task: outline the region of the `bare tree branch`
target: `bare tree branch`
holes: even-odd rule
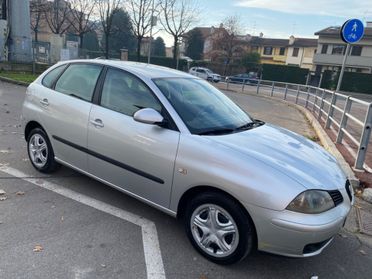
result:
[[[174,43],[173,60],[177,68],[178,54],[178,44],[181,37],[187,32],[191,25],[191,24],[195,22],[199,13],[198,9],[194,2],[189,0],[160,0],[160,7],[162,12],[161,23],[165,31],[169,34],[173,36]]]
[[[68,19],[71,10],[70,5],[71,4],[66,1],[62,0],[55,0],[52,2],[47,2],[47,7],[44,14],[45,16],[46,21],[52,33],[57,34],[63,34],[69,29],[71,25]]]
[[[108,60],[109,56],[109,38],[112,33],[112,28],[113,16],[114,14],[119,8],[122,3],[122,0],[98,0],[97,5],[100,20],[105,39],[105,55]]]
[[[34,33],[35,37],[34,39],[37,43],[38,39],[38,36],[40,29],[44,27],[45,21],[45,14],[47,7],[47,1],[45,0],[31,0],[30,3],[30,23],[31,29]]]
[[[69,23],[71,24],[71,28],[73,32],[77,34],[80,38],[80,47],[83,48],[83,39],[85,34],[91,31],[95,23],[92,19],[96,7],[99,0],[69,0],[71,8],[71,12],[68,18]]]

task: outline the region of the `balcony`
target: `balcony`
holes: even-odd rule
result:
[[[314,64],[327,65],[341,66],[343,61],[343,55],[320,54],[315,54],[314,57]],[[371,68],[372,66],[372,57],[358,56],[348,56],[346,63],[347,66],[360,67],[366,67]]]

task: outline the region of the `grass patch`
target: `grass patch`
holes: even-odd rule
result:
[[[0,77],[3,77],[19,81],[30,83],[34,81],[38,76],[37,74],[34,74],[22,72],[6,72],[2,71],[1,73],[0,71]]]

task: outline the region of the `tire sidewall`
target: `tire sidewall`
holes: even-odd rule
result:
[[[225,265],[237,262],[245,258],[251,251],[254,245],[255,235],[254,227],[252,222],[242,209],[240,204],[227,196],[220,193],[206,193],[198,196],[191,200],[187,207],[184,217],[184,222],[186,233],[190,241],[196,250],[205,257],[215,263]],[[225,257],[214,257],[202,250],[196,242],[191,231],[191,217],[195,209],[204,204],[214,204],[220,206],[229,213],[236,223],[239,235],[239,242],[235,251],[231,254]]]
[[[27,141],[27,150],[30,161],[33,167],[37,170],[41,172],[47,173],[53,171],[56,167],[56,163],[54,159],[54,152],[48,137],[44,130],[40,128],[36,128],[32,130],[28,136]],[[48,149],[47,156],[47,160],[46,164],[42,167],[41,168],[35,165],[31,158],[30,153],[29,146],[31,137],[36,134],[37,134],[41,136],[44,140],[46,144]]]

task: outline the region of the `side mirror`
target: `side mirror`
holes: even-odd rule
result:
[[[162,115],[157,111],[151,108],[145,108],[141,109],[136,112],[135,113],[133,117],[135,121],[142,123],[149,124],[159,124],[163,123],[164,119]]]

